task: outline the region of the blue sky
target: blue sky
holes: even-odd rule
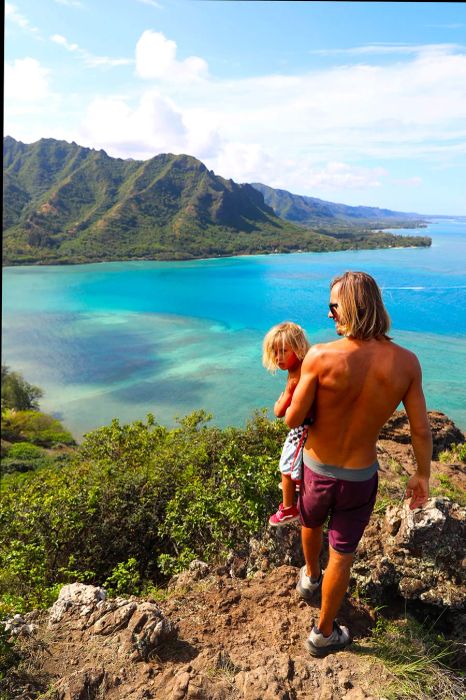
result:
[[[296,193],[353,205],[362,204],[430,214],[466,215],[466,3],[317,2],[275,2],[199,0],[17,0],[6,2],[4,132],[28,144],[43,137],[62,139],[105,151],[114,157],[146,159],[163,152],[194,154],[218,175],[241,182],[260,182]]]

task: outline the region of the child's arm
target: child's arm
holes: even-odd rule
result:
[[[290,378],[288,381],[285,389],[277,400],[274,405],[274,413],[276,417],[283,417],[291,403],[294,391],[298,383],[298,378]]]

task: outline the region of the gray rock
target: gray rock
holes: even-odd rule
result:
[[[387,509],[385,520],[373,523],[366,531],[352,572],[353,582],[357,584],[359,591],[380,603],[386,595],[395,590],[407,599],[417,599],[430,604],[457,610],[463,608],[466,598],[466,571],[462,565],[466,532],[466,509],[446,498],[431,498],[424,508],[411,511],[407,503]]]
[[[103,588],[87,585],[80,583],[67,584],[61,589],[57,600],[51,608],[49,619],[50,624],[55,624],[61,621],[66,612],[72,609],[75,614],[79,616],[86,616],[90,614],[98,603],[106,599],[106,593]]]

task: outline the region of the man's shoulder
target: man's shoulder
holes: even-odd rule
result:
[[[392,341],[387,341],[389,342],[393,352],[397,354],[399,358],[405,361],[414,365],[418,365],[418,359],[415,353],[408,349]]]
[[[312,345],[308,351],[303,361],[308,364],[313,364],[317,362],[325,360],[328,357],[341,349],[342,340],[341,339],[325,343],[320,343]]]

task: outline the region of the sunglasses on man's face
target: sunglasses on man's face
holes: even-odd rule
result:
[[[339,308],[338,307],[338,303],[329,303],[329,306],[328,304],[331,313],[333,314],[335,309]]]

